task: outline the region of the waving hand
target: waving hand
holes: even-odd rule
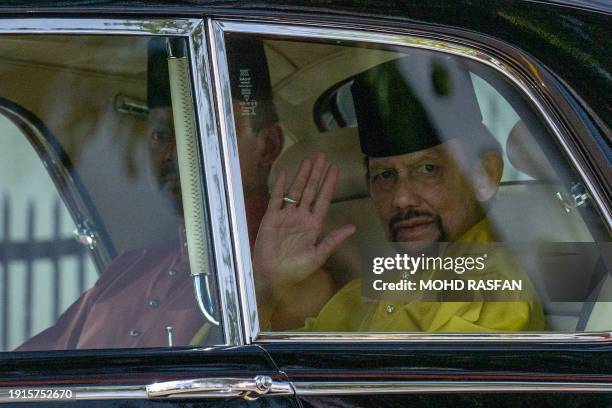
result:
[[[304,160],[286,194],[284,193],[287,176],[285,171],[280,172],[273,189],[267,210],[262,220],[254,247],[253,262],[255,275],[260,287],[276,292],[303,280],[322,266],[336,248],[355,231],[354,225],[345,225],[322,236],[323,222],[335,190],[338,176],[338,168],[334,165],[328,166],[324,154],[320,153],[312,160]]]

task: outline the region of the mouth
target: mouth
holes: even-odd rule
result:
[[[432,218],[419,217],[408,220],[398,222],[393,225],[391,230],[394,241],[431,241],[431,235],[437,233],[437,227],[434,219]]]

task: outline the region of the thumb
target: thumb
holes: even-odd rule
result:
[[[351,235],[356,231],[356,227],[352,224],[348,224],[343,226],[328,233],[326,237],[321,241],[317,247],[317,256],[327,259],[336,248]]]

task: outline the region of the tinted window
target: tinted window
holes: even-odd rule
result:
[[[609,249],[609,235],[578,175],[524,95],[497,72],[472,60],[433,51],[403,48],[376,49],[337,42],[333,44],[279,40],[227,34],[227,54],[259,314],[264,330],[338,332],[381,331],[408,332],[571,331],[607,327],[600,317],[606,313],[592,308],[592,300],[603,306],[608,299],[606,258],[602,254]]]
[[[0,95],[5,116],[2,145],[2,179],[5,215],[10,203],[11,218],[3,218],[4,225],[11,224],[11,234],[1,235],[3,331],[8,338],[3,350],[32,350],[180,346],[222,341],[219,329],[205,318],[196,299],[192,274],[208,269],[206,214],[203,207],[202,183],[190,90],[188,57],[182,40],[159,37],[101,36],[23,36],[5,36],[0,47],[0,71],[6,80]],[[197,283],[205,286],[207,312],[219,320],[213,276]],[[176,58],[168,59],[167,47],[173,48]],[[17,133],[15,124],[25,131]]]

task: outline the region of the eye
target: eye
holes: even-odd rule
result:
[[[379,176],[383,179],[389,179],[393,177],[394,173],[392,170],[385,170],[381,172],[380,172]]]
[[[173,140],[173,136],[172,133],[166,130],[157,129],[153,129],[150,134],[151,139],[154,141],[160,141],[162,142],[169,141]]]
[[[371,178],[371,182],[377,184],[387,184],[393,182],[393,180],[395,180],[396,173],[394,170],[390,169],[386,169],[384,170],[380,170],[373,173]]]
[[[427,164],[420,165],[418,168],[418,172],[424,174],[434,174],[438,172],[439,170],[439,166],[432,164],[427,163]]]

